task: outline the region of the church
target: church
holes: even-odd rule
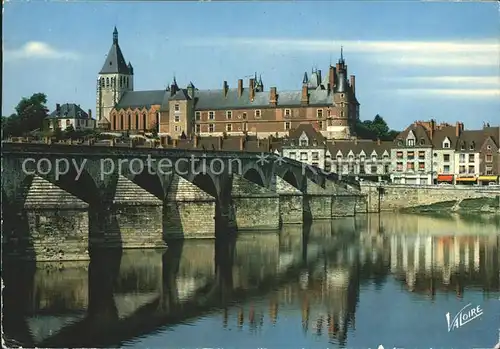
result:
[[[167,135],[174,139],[193,136],[254,135],[261,139],[271,136],[283,137],[301,124],[310,124],[328,139],[350,139],[354,134],[354,126],[359,117],[359,104],[355,94],[355,75],[348,76],[347,68],[342,51],[339,59],[335,66],[330,65],[328,73],[323,76],[321,70],[313,70],[310,74],[304,73],[301,90],[279,91],[275,86],[266,91],[261,77],[253,76],[246,83],[240,78],[235,87],[230,87],[226,80],[221,83],[220,88],[212,89],[199,89],[191,82],[185,87],[180,87],[175,78],[168,88],[159,90],[134,91],[134,69],[131,63],[126,61],[119,45],[118,32],[115,26],[113,33],[112,44],[101,70],[98,74],[96,112],[99,127],[110,131],[134,133],[157,132],[161,135]]]

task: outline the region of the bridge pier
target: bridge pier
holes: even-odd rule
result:
[[[20,223],[25,223],[17,228],[11,238],[16,240],[14,249],[7,253],[23,259],[41,261],[82,260],[89,260],[88,247],[89,225],[88,204],[58,187],[47,180],[34,175],[27,183],[23,191],[25,195],[20,195],[23,211]]]
[[[164,239],[193,238],[215,238],[216,198],[210,195],[196,185],[179,176],[173,175],[170,189],[164,204],[163,223]]]
[[[279,229],[280,222],[279,205],[279,195],[272,191],[248,180],[238,175],[233,175],[232,190],[231,195],[235,213],[236,226],[238,230],[274,230]]]
[[[302,224],[304,215],[303,211],[304,207],[303,202],[303,195],[301,191],[296,188],[280,177],[276,176],[276,190],[279,196],[279,210],[280,220],[281,224]]]
[[[115,196],[111,207],[110,218],[107,222],[104,232],[104,247],[139,248],[162,248],[166,246],[163,238],[162,213],[163,201],[123,176],[119,176],[116,186]]]
[[[306,193],[304,196],[304,215],[308,218],[312,220],[331,219],[332,215],[332,199],[334,194],[331,190],[322,188],[321,186],[307,179],[307,184]]]

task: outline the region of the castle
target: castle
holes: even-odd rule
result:
[[[286,136],[300,124],[309,123],[327,139],[349,139],[354,136],[354,126],[359,117],[359,104],[355,94],[355,75],[348,76],[347,68],[342,51],[339,59],[335,66],[330,65],[328,72],[323,78],[321,70],[313,70],[311,74],[304,73],[301,90],[291,91],[278,91],[276,87],[271,87],[266,91],[261,77],[253,76],[245,87],[243,80],[239,79],[235,88],[230,88],[227,81],[223,81],[221,89],[198,90],[191,81],[186,88],[179,87],[175,78],[168,88],[159,90],[134,91],[134,70],[131,63],[127,63],[120,48],[118,40],[118,32],[115,26],[112,44],[97,80],[97,95],[96,112],[98,124],[101,128],[113,131],[136,133],[157,131],[160,135],[168,135],[174,139],[196,135],[205,136],[237,135],[248,134],[263,138],[270,136]]]

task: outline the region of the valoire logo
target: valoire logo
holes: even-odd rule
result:
[[[450,313],[446,313],[446,317],[448,329],[448,332],[459,328],[475,319],[479,317],[483,314],[483,310],[481,309],[479,305],[473,308],[469,308],[472,303],[470,303],[463,307],[451,320]]]

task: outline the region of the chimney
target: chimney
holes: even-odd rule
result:
[[[302,88],[301,103],[303,105],[307,105],[309,102],[308,90],[307,86],[303,86]]]
[[[196,134],[194,137],[194,147],[195,149],[198,148],[199,138]]]
[[[354,137],[354,144],[357,145],[358,144],[358,140],[357,137]]]
[[[223,84],[223,89],[224,97],[227,97],[228,88],[229,88],[227,81],[224,81]]]
[[[271,87],[270,90],[270,94],[269,101],[270,105],[275,106],[277,105],[277,88],[275,87]]]
[[[60,107],[61,107],[59,103],[57,103],[56,106],[56,114],[59,115],[60,113]]]
[[[175,149],[176,147],[177,149],[178,141],[177,139],[173,139],[172,141],[172,145]]]
[[[434,119],[431,119],[430,122],[430,138],[432,141],[434,133],[435,129],[436,123]]]
[[[456,137],[460,137],[461,133],[461,126],[460,122],[457,122],[456,125],[456,134],[455,132]]]
[[[255,89],[254,91],[255,82],[253,78],[249,79],[249,91],[250,101],[253,101],[254,99]]]
[[[88,115],[91,120],[92,117],[92,113],[91,109],[88,109]]]
[[[240,140],[240,144],[239,148],[241,152],[242,151],[245,149],[244,144],[245,146],[245,141],[244,137],[241,137]]]
[[[350,75],[350,83],[353,94],[355,95],[355,75]]]
[[[218,137],[218,149],[221,150],[222,150],[223,146],[223,137]]]
[[[334,90],[334,87],[336,83],[336,73],[335,68],[334,66],[330,66],[329,71],[329,90],[332,91]]]
[[[377,138],[377,145],[381,145],[381,141],[380,138]]]
[[[242,79],[238,79],[238,97],[241,97],[243,90],[243,81]]]

